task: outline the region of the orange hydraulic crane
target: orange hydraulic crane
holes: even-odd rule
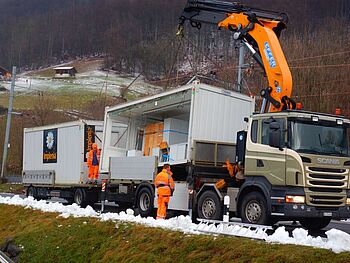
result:
[[[287,62],[278,39],[282,30],[286,28],[288,18],[286,14],[249,7],[235,2],[228,2],[212,0],[204,0],[200,1],[194,0],[188,0],[187,4],[180,18],[178,34],[182,34],[185,21],[188,20],[192,26],[200,29],[203,23],[218,25],[219,29],[223,28],[232,31],[236,40],[241,40],[250,51],[253,57],[264,70],[268,79],[269,87],[262,89],[261,94],[263,101],[261,112],[277,112],[282,110],[295,108],[295,102],[291,99],[292,89],[292,76]]]

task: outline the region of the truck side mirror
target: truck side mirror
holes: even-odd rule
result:
[[[274,121],[272,121],[269,126],[270,130],[269,135],[269,146],[276,148],[279,148],[281,151],[283,148],[281,142],[282,135],[281,132],[280,124],[278,122]]]

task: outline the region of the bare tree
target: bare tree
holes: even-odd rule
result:
[[[55,107],[56,104],[54,99],[49,95],[48,95],[43,92],[39,92],[37,96],[33,99],[33,115],[34,113],[33,120],[36,125],[44,125],[48,124],[49,117],[52,112],[54,111]]]

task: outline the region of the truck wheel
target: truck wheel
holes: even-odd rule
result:
[[[35,199],[37,199],[37,190],[34,186],[30,186],[27,188],[26,195],[27,197],[31,197],[30,196],[34,198]]]
[[[79,188],[75,190],[73,200],[74,198],[74,203],[75,203],[79,206],[83,208],[85,208],[87,206],[86,197],[86,193],[84,189]]]
[[[329,218],[302,218],[304,219],[300,219],[299,221],[303,228],[307,229],[308,230],[315,231],[320,230],[327,226],[330,223],[331,219]]]
[[[140,189],[140,190],[137,197],[137,207],[139,211],[139,213],[142,217],[153,216],[154,203],[154,199],[153,195],[151,191],[148,187],[144,187]]]
[[[222,216],[222,205],[218,196],[214,191],[208,190],[210,191],[205,191],[200,197],[198,201],[198,217],[201,218],[213,220],[220,220]]]
[[[269,223],[269,219],[267,213],[267,206],[266,201],[263,195],[259,192],[254,191],[256,192],[251,192],[246,195],[243,199],[241,209],[241,216],[242,222],[246,223],[255,224],[260,224],[265,225]]]

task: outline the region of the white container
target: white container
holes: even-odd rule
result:
[[[139,131],[145,129],[146,125],[157,122],[164,122],[163,141],[168,142],[168,145],[175,145],[172,154],[178,161],[173,161],[174,164],[190,162],[194,157],[194,151],[196,142],[206,142],[233,145],[236,143],[236,133],[246,128],[244,117],[248,117],[254,112],[255,104],[254,98],[235,92],[226,90],[205,84],[193,83],[185,86],[155,95],[105,109],[105,133],[101,158],[101,172],[109,173],[110,158],[119,156],[119,149],[110,147],[110,128],[115,122],[122,123],[128,126],[126,150],[143,149],[140,145]],[[183,143],[186,145],[181,147],[179,152],[177,145]],[[154,150],[151,155],[157,155]],[[182,153],[185,148],[186,154]],[[233,148],[232,155],[235,153]],[[160,161],[159,166],[163,165]]]
[[[24,129],[23,156],[23,183],[27,185],[30,184],[53,185],[71,185],[85,183],[88,176],[88,171],[86,163],[86,154],[91,148],[93,142],[97,143],[99,148],[101,148],[101,141],[103,138],[103,121],[78,120],[78,121]],[[113,128],[113,137],[118,136],[114,133],[120,133],[119,128],[115,126]],[[125,130],[125,125],[121,127]]]

